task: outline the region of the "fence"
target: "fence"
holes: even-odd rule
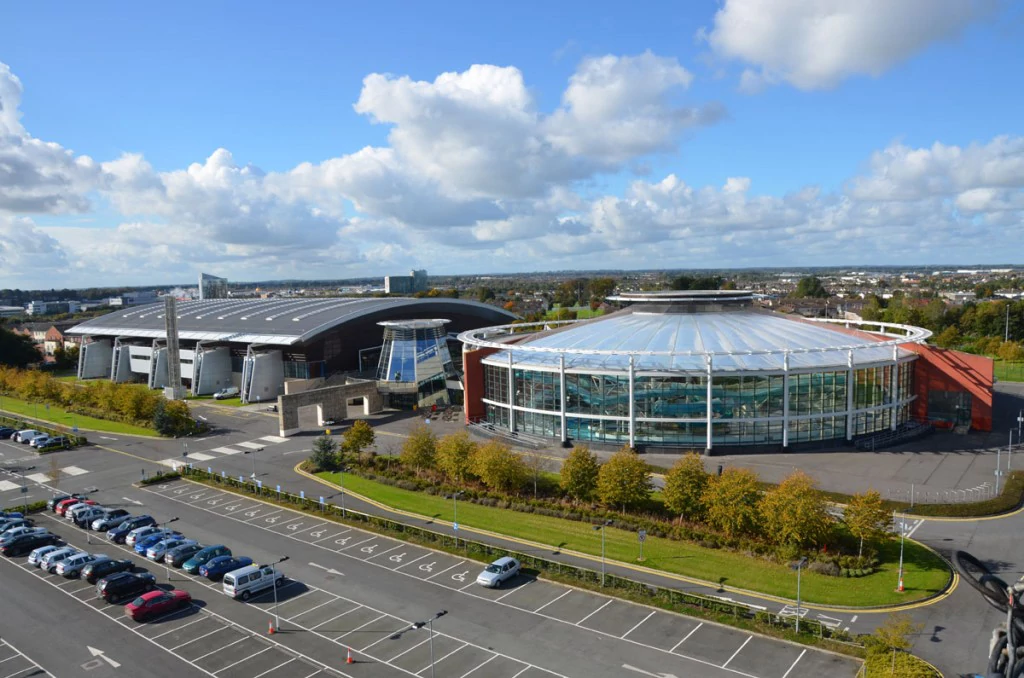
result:
[[[517,558],[525,568],[553,575],[569,583],[592,588],[601,588],[641,602],[676,610],[684,608],[749,620],[776,629],[795,633],[795,615],[784,615],[756,609],[750,606],[710,596],[687,592],[669,587],[657,586],[617,575],[597,571],[554,560],[404,523],[384,517],[343,508],[328,501],[329,497],[310,498],[263,485],[244,476],[232,477],[223,472],[219,475],[208,468],[205,472],[189,463],[178,468],[183,476],[221,486],[237,492],[268,498],[292,505],[304,511],[316,512],[336,520],[345,520],[367,526],[375,531],[402,538],[412,537],[420,542],[486,562],[505,556]],[[849,634],[816,620],[801,619],[799,636],[816,636],[849,645]]]
[[[984,501],[996,498],[998,496],[992,483],[986,482],[971,488],[959,489],[915,490],[913,486],[908,489],[886,489],[886,499],[893,501],[909,503],[912,507],[916,504],[946,504],[969,503]]]

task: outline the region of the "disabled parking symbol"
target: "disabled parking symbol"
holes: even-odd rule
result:
[[[321,538],[326,531],[327,530],[316,530],[318,531],[311,532],[310,535],[316,538]]]
[[[419,570],[426,572],[432,572],[436,561],[432,561],[434,562],[419,565]]]
[[[289,530],[294,531],[295,531],[301,528],[304,524],[302,523],[294,523],[287,526]]]
[[[390,556],[389,559],[393,562],[400,563],[403,561],[406,554],[403,551],[403,553]]]
[[[367,553],[372,553],[376,550],[377,544],[373,544],[369,546],[361,547],[360,551]]]
[[[470,572],[468,570],[463,572],[455,574],[451,576],[452,580],[459,582],[465,582],[466,575]]]
[[[346,537],[346,538],[335,540],[335,543],[343,546],[347,544],[347,542],[352,538],[350,537]]]

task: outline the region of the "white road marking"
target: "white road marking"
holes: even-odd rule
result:
[[[479,669],[491,661],[493,661],[498,655],[495,654],[483,662],[461,676],[460,678],[465,678]],[[421,672],[430,667],[428,666],[421,670]]]
[[[24,476],[24,477],[37,483],[44,484],[50,482],[50,477],[43,473],[35,473]]]
[[[206,461],[216,458],[212,455],[206,454],[199,452],[194,452],[189,454],[189,458],[199,461]]]
[[[553,599],[537,608],[532,612],[538,612],[568,595],[573,591],[570,589]]]
[[[239,454],[243,451],[226,446],[222,447],[213,448],[211,451],[220,453],[224,455],[230,455]]]
[[[269,436],[264,436],[259,439],[264,440],[273,443],[282,443],[287,442],[288,439],[280,436],[268,435]]]
[[[264,448],[263,444],[252,442],[240,442],[238,443],[233,443],[234,446],[242,447],[253,450],[259,450]]]
[[[614,600],[610,599],[605,603],[596,609],[574,624],[574,625],[579,626],[585,621],[595,614],[599,612],[612,603]]]
[[[214,676],[236,665],[246,661],[263,653],[271,649],[272,649],[270,645],[254,653],[248,655],[237,661],[214,672]]]
[[[727,667],[730,662],[734,659],[752,638],[753,636],[749,636],[733,654],[722,666],[723,669]]]
[[[4,492],[17,489],[20,487],[18,484],[5,480],[0,480],[0,492]]]
[[[806,647],[800,654],[797,658],[783,675],[782,678],[787,678],[793,669],[800,660],[806,654],[807,650]]]
[[[681,645],[699,629],[703,626],[703,622],[701,622],[682,638],[669,652],[671,653],[675,653],[675,650]]]
[[[75,466],[68,466],[61,469],[62,473],[72,476],[77,476],[82,475],[88,473],[88,471],[79,467]]]
[[[635,630],[655,614],[655,611],[651,611],[648,615],[639,622],[633,626],[630,630],[620,636],[623,639]]]

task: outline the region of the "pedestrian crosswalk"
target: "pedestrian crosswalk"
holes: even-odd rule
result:
[[[158,463],[168,467],[175,468],[185,462],[198,461],[203,462],[211,460],[221,456],[227,456],[241,454],[253,450],[260,450],[268,445],[286,442],[287,438],[278,436],[268,435],[249,441],[239,442],[206,450],[202,452],[189,452],[187,457],[171,458],[162,460]]]

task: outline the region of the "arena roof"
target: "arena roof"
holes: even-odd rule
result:
[[[706,369],[706,356],[711,356],[714,372],[782,370],[785,354],[789,353],[789,369],[846,368],[847,354],[852,349],[856,365],[892,362],[894,344],[926,339],[928,332],[897,339],[844,332],[839,329],[767,311],[747,310],[719,313],[648,313],[631,310],[539,334],[511,346],[514,364],[557,369],[563,356],[566,369],[626,371],[632,354],[636,371],[674,371],[701,372]],[[507,364],[510,347],[506,342],[498,353],[487,357],[485,361],[492,364]],[[484,336],[488,330],[476,330],[459,336],[466,343],[488,345],[488,341],[473,341]],[[900,356],[910,356],[911,352],[897,348]]]
[[[178,326],[180,339],[280,345],[301,344],[334,327],[369,316],[405,315],[421,307],[434,318],[439,311],[457,314],[477,315],[487,321],[509,321],[515,316],[499,308],[473,301],[436,297],[422,299],[389,297],[381,298],[330,298],[250,299],[222,299],[178,302]],[[81,335],[165,338],[164,303],[156,303],[136,307],[93,318],[69,329],[67,333]]]

